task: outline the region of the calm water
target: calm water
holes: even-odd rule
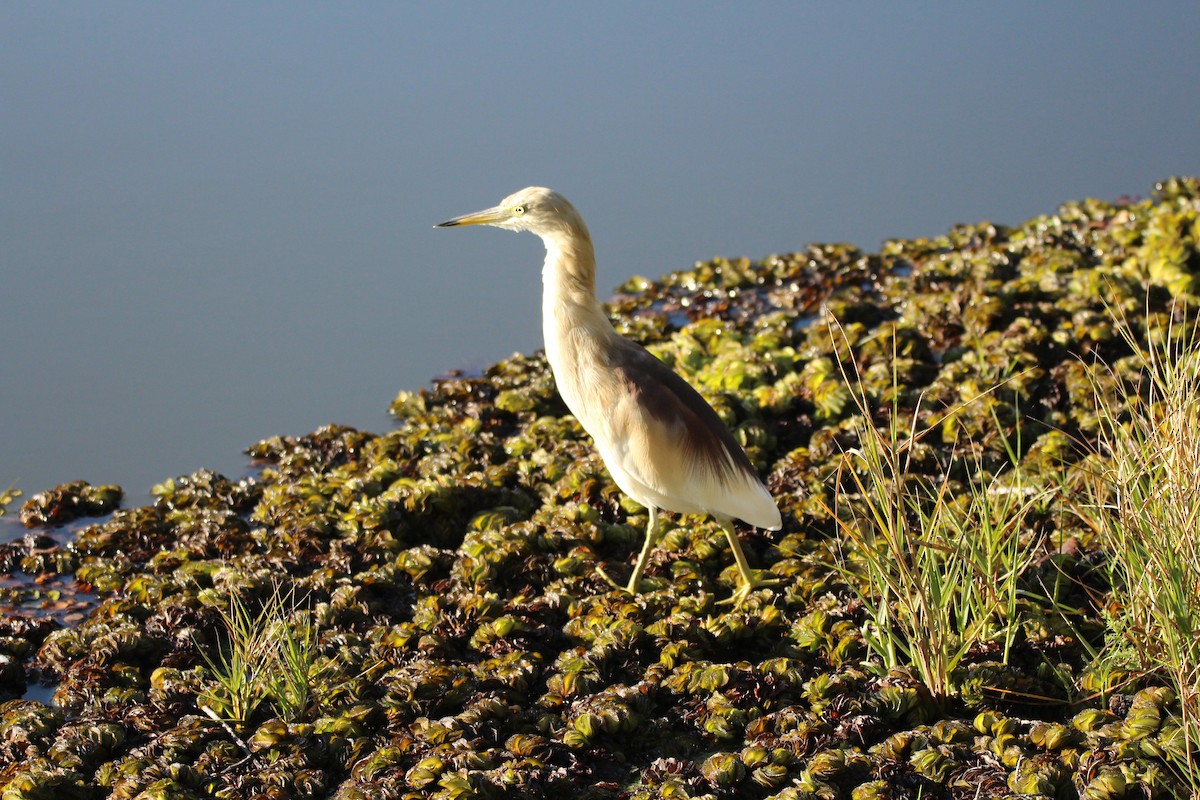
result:
[[[328,421],[385,430],[387,405],[399,388],[415,389],[449,368],[477,366],[540,346],[537,239],[489,230],[432,230],[434,222],[486,206],[525,184],[550,185],[572,198],[592,227],[604,290],[635,274],[655,275],[718,255],[759,257],[818,241],[850,241],[872,250],[887,236],[935,235],[959,221],[1016,222],[1078,197],[1144,194],[1162,176],[1200,173],[1200,26],[1194,2],[1136,5],[1009,3],[994,10],[941,3],[810,8],[786,3],[698,10],[689,4],[472,8],[471,14],[382,3],[296,7],[280,4],[1,4],[0,15],[0,486],[15,481],[28,492],[75,478],[122,484],[136,501],[161,479],[206,467],[237,476],[247,467],[241,449],[274,434],[303,434]]]

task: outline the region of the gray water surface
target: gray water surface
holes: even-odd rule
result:
[[[525,184],[551,185],[573,200],[588,221],[597,244],[603,292],[634,274],[656,275],[719,255],[761,257],[817,241],[849,241],[874,251],[884,238],[937,235],[956,222],[1018,222],[1070,199],[1147,193],[1157,178],[1200,172],[1200,20],[1194,3],[816,4],[538,4],[449,7],[381,3],[341,4],[0,3],[0,486],[15,480],[27,493],[72,479],[122,484],[134,504],[159,480],[205,467],[237,476],[246,469],[243,447],[274,434],[303,434],[329,421],[384,431],[391,397],[452,368],[474,368],[539,345],[539,242],[493,230],[433,230],[437,221],[486,206]]]

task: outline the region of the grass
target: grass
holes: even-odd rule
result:
[[[858,428],[859,446],[845,452],[837,484],[849,489],[838,494],[834,516],[849,547],[841,567],[869,611],[863,639],[887,669],[907,665],[940,703],[953,695],[954,672],[970,652],[981,649],[995,650],[1006,664],[1021,627],[1022,575],[1043,547],[1037,538],[1027,535],[1023,523],[1028,511],[1041,496],[1023,483],[1020,471],[1014,467],[1003,478],[989,477],[975,464],[964,491],[956,491],[948,476],[936,483],[916,475],[910,465],[921,439],[932,429],[917,429],[918,407],[906,429],[898,403],[893,401],[888,425],[882,429],[869,422],[877,416],[860,383],[842,373],[863,424]],[[1016,452],[1005,442],[1010,461],[1016,463]],[[892,398],[900,396],[894,374]]]
[[[885,667],[908,667],[941,702],[954,695],[954,672],[972,651],[991,648],[1005,663],[1019,634],[1027,602],[1053,607],[1055,600],[1026,594],[1021,577],[1045,546],[1024,528],[1027,512],[1050,491],[1026,485],[1018,465],[1018,448],[1005,443],[1013,468],[989,477],[976,463],[960,491],[949,479],[951,464],[940,481],[919,475],[911,463],[929,429],[918,429],[919,408],[907,420],[894,400],[884,426],[871,423],[880,416],[856,377],[842,373],[859,418],[858,446],[843,453],[834,516],[847,544],[841,569],[868,610],[863,639]],[[1092,387],[1101,434],[1086,502],[1076,506],[1094,529],[1107,556],[1111,594],[1106,605],[1107,642],[1090,668],[1093,674],[1139,673],[1146,682],[1167,684],[1178,700],[1177,732],[1163,752],[1196,795],[1200,796],[1200,513],[1200,338],[1195,327],[1174,327],[1168,317],[1146,317],[1148,346],[1143,346],[1124,317],[1115,316],[1133,356],[1116,366],[1094,369]]]
[[[1200,343],[1194,327],[1183,331],[1168,319],[1147,316],[1146,324],[1148,345],[1140,345],[1125,317],[1118,316],[1119,328],[1134,354],[1123,373],[1110,366],[1093,382],[1099,399],[1101,384],[1118,386],[1117,403],[1096,403],[1101,426],[1100,465],[1085,512],[1110,556],[1109,569],[1112,594],[1107,610],[1108,641],[1097,668],[1130,667],[1164,680],[1177,694],[1183,745],[1170,755],[1194,793],[1200,793],[1200,766],[1196,753],[1200,740]],[[1137,380],[1121,379],[1132,370]]]
[[[313,700],[310,676],[311,669],[316,660],[317,650],[316,628],[311,616],[306,614],[293,614],[290,618],[278,617],[270,627],[275,637],[275,646],[271,652],[276,668],[265,675],[266,691],[280,717],[286,721],[293,721],[303,718],[309,710]]]
[[[223,629],[215,646],[209,649],[200,646],[201,657],[212,679],[211,685],[202,693],[199,702],[221,718],[232,722],[243,723],[265,702],[269,702],[278,716],[286,722],[303,718],[310,708],[312,699],[310,673],[317,656],[317,639],[315,626],[309,613],[298,608],[293,592],[284,592],[277,586],[257,613],[253,612],[237,594],[230,594],[229,605],[220,610]]]

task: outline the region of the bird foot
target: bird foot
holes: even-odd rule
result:
[[[752,574],[743,577],[734,593],[726,600],[718,601],[716,605],[731,605],[735,608],[739,608],[752,592],[760,588],[768,588],[780,585],[781,580],[777,578],[763,578]]]

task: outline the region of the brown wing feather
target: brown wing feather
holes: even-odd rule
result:
[[[682,422],[685,432],[682,444],[689,462],[699,466],[721,481],[729,480],[741,473],[758,481],[758,476],[744,451],[715,411],[691,385],[665,364],[635,342],[620,338],[618,352],[614,354],[612,368],[625,384],[629,392],[636,396],[636,403],[662,424],[669,427]]]

